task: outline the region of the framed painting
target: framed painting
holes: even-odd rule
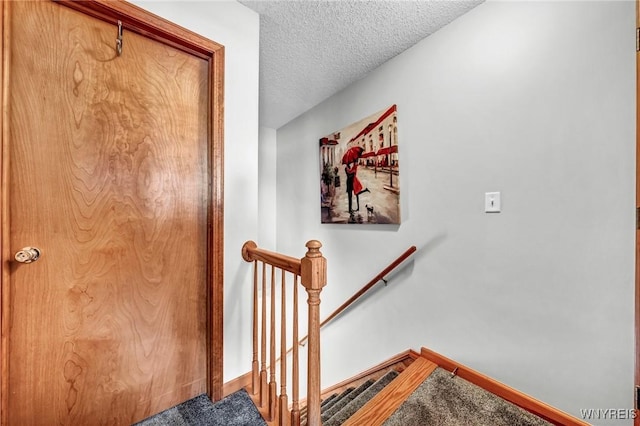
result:
[[[338,131],[334,132],[319,139],[320,159],[321,223],[358,224],[400,224],[400,179],[398,153],[397,109],[395,104],[388,108],[364,118]]]

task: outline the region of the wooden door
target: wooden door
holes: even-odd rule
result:
[[[208,315],[213,303],[213,280],[221,257],[210,231],[216,227],[212,210],[212,93],[212,60],[153,36],[124,27],[121,56],[117,52],[113,9],[90,7],[83,12],[52,2],[5,2],[5,74],[4,169],[3,184],[5,196],[3,302],[4,363],[3,368],[3,423],[13,425],[127,425],[207,391],[211,392],[212,330],[216,323]],[[12,259],[15,252],[26,246],[38,247],[42,256],[33,263],[20,263]]]

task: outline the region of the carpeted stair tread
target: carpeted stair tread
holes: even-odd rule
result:
[[[457,376],[453,376],[443,368],[436,368],[433,372],[382,425],[385,426],[405,426],[438,425],[446,426],[451,425],[459,425],[478,426],[482,425],[503,426],[545,426],[551,424],[544,420],[497,396]]]
[[[355,387],[349,387],[330,401],[327,402],[323,408],[324,409],[328,409],[336,403],[356,389]],[[300,422],[301,426],[307,426],[307,409],[306,404],[303,408],[304,411],[301,411],[301,420]]]
[[[335,398],[331,401],[326,404],[322,409],[327,410],[337,403],[343,398],[347,396],[357,388],[354,387],[349,387]]]
[[[345,422],[350,417],[362,407],[381,390],[400,374],[392,369],[379,379],[344,407],[325,422],[323,422],[323,426],[338,426]]]
[[[157,414],[136,424],[135,426],[258,426],[266,426],[265,422],[245,390],[240,390],[213,404],[204,393],[179,405]]]
[[[338,397],[338,395],[336,392],[325,399],[321,402],[321,408],[324,408],[329,402]]]
[[[332,401],[333,401],[340,396],[336,392],[328,397],[321,401],[321,411],[328,404]],[[305,404],[300,410],[300,422],[301,426],[306,424],[307,411],[307,407]]]
[[[327,408],[321,410],[321,420],[324,422],[328,420],[331,417],[354,399],[363,392],[375,382],[373,379],[369,379],[356,388],[351,392],[343,397],[338,401]]]

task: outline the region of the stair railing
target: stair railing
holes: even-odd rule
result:
[[[252,393],[258,398],[260,407],[269,421],[277,425],[300,426],[299,389],[299,368],[298,345],[294,344],[292,359],[292,402],[290,412],[286,386],[287,381],[286,314],[286,278],[289,272],[293,277],[292,342],[298,342],[298,278],[308,294],[308,322],[307,399],[307,425],[312,426],[321,426],[320,409],[320,294],[326,283],[326,260],[320,251],[322,244],[314,239],[306,243],[307,252],[303,258],[299,259],[258,248],[254,241],[247,241],[242,247],[242,256],[245,261],[254,263],[253,298],[253,324]],[[281,279],[280,322],[280,357],[276,360],[276,269],[280,270]],[[270,322],[267,326],[267,265],[270,266]],[[277,396],[276,366],[279,362],[280,370],[280,394]],[[267,363],[267,327],[269,327],[269,359]],[[259,302],[259,284],[263,296]]]
[[[387,284],[386,276],[409,257],[417,250],[416,246],[412,246],[386,267],[351,297],[320,323],[319,328],[321,328],[340,314],[355,302],[376,284],[381,281]],[[300,345],[305,345],[309,336],[304,336],[299,342]]]

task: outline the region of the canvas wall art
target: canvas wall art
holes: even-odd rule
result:
[[[321,223],[360,224],[400,224],[400,181],[399,176],[397,111],[396,104],[360,120],[340,130],[319,139],[320,159]]]

